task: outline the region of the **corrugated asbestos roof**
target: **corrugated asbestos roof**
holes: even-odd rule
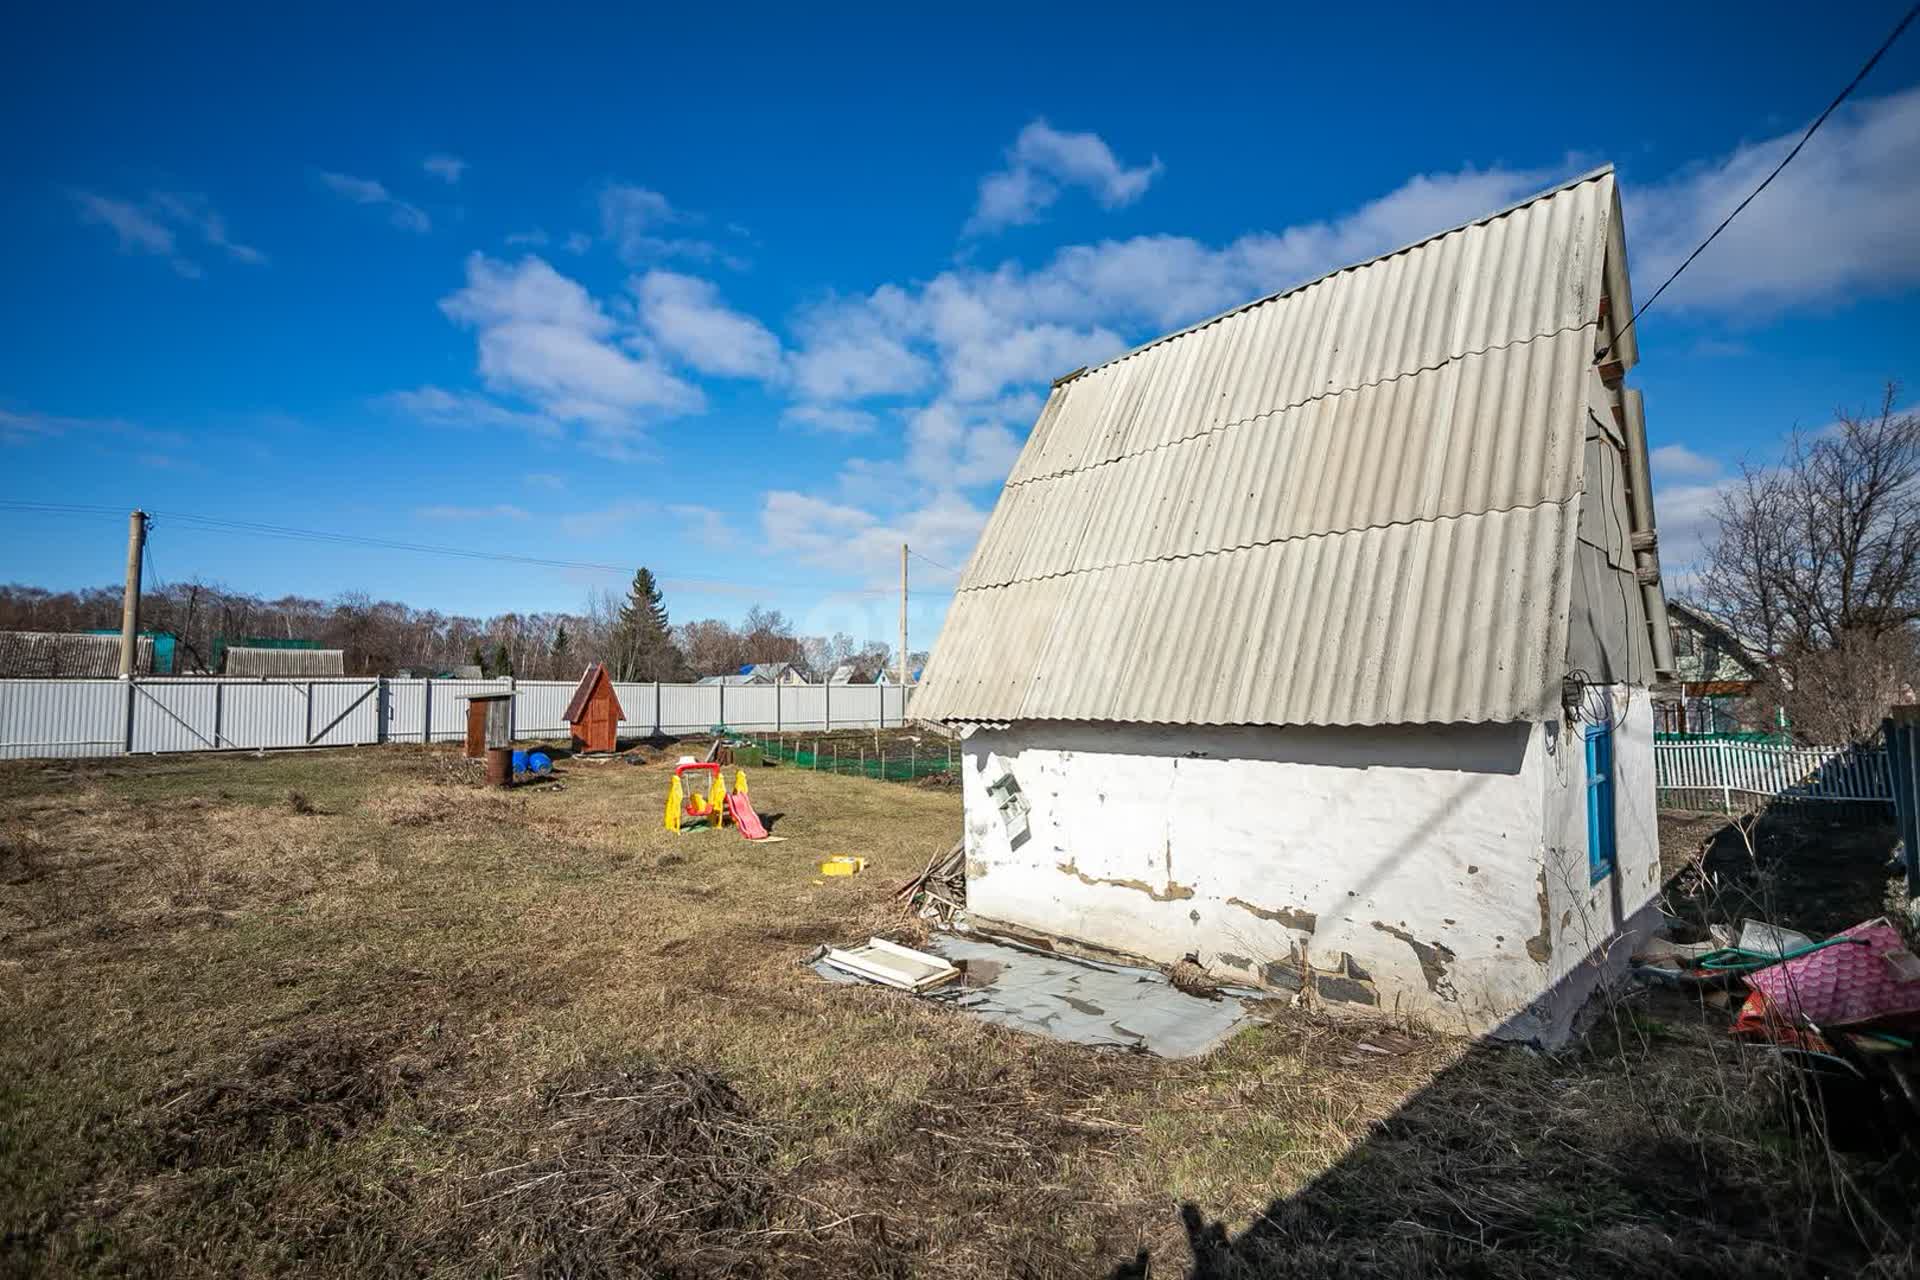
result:
[[[120,635],[114,634],[0,632],[0,678],[112,678],[119,674]],[[153,670],[154,642],[151,636],[139,636],[137,640],[135,672],[149,675]]]
[[[1158,340],[1054,387],[969,563],[914,704],[916,717],[988,721],[1048,718],[1179,723],[1356,724],[1522,720],[1555,706],[1565,663],[1569,582],[1582,479],[1587,387],[1617,201],[1611,169],[1601,169],[1500,213]]]
[[[241,677],[288,677],[303,678],[338,677],[344,674],[343,650],[334,649],[285,649],[234,646],[226,649],[224,675]]]

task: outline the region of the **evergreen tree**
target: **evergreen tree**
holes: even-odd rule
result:
[[[614,637],[614,675],[618,680],[673,680],[680,674],[680,656],[672,641],[667,613],[661,592],[650,570],[643,567],[636,572],[616,625]]]
[[[476,641],[473,646],[470,658],[471,664],[478,669],[483,677],[487,675],[485,657],[480,643]]]
[[[563,678],[569,674],[569,662],[571,646],[571,638],[568,633],[565,622],[558,624],[551,648],[551,665],[555,674]]]
[[[491,671],[486,674],[495,677],[505,676],[510,677],[514,675],[513,665],[510,654],[504,641],[497,641],[495,647]]]

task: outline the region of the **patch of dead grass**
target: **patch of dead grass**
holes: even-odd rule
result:
[[[1205,1059],[1170,1063],[1026,1038],[893,991],[825,984],[799,963],[819,942],[926,937],[890,894],[954,836],[960,808],[953,794],[777,767],[751,771],[754,800],[786,843],[750,846],[731,832],[672,836],[658,823],[669,764],[560,766],[565,790],[484,791],[450,752],[408,749],[0,769],[0,1139],[0,1267],[44,1272],[649,1274],[699,1276],[1077,1276],[1148,1265],[1153,1275],[1690,1273],[1733,1266],[1776,1275],[1831,1257],[1863,1272],[1902,1256],[1891,1245],[1843,1247],[1849,1224],[1742,1085],[1747,1068],[1700,1019],[1649,1037],[1644,1016],[1571,1058],[1473,1051],[1445,1038],[1409,1037],[1389,1056],[1357,1049],[1377,1029],[1285,1011]],[[863,876],[824,880],[817,861],[840,852],[872,860]]]

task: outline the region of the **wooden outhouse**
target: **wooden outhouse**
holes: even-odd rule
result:
[[[586,669],[565,712],[575,750],[583,753],[615,751],[623,712],[616,695],[612,678],[604,664],[596,663]]]
[[[512,707],[514,695],[512,689],[490,689],[458,695],[469,703],[463,753],[468,758],[482,758],[489,747],[505,747],[511,744]]]

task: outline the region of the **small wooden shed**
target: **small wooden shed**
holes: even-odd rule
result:
[[[510,746],[513,693],[511,689],[493,689],[458,695],[469,703],[463,754],[470,758],[482,758],[487,748]]]
[[[618,730],[624,715],[615,692],[612,677],[603,663],[596,663],[586,669],[567,707],[564,718],[569,722],[572,741],[576,750],[582,752],[612,752],[617,750]]]

